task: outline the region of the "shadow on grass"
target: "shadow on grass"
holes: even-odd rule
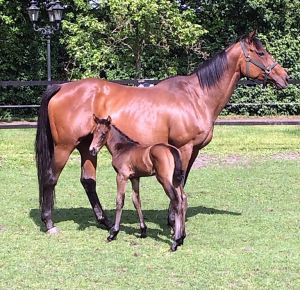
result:
[[[78,230],[84,230],[89,227],[100,227],[94,217],[92,210],[88,208],[79,207],[81,208],[55,208],[53,213],[54,215],[54,221],[56,225],[61,222],[73,220],[78,226]],[[170,230],[167,224],[167,209],[160,210],[143,210],[145,222],[151,222],[159,225],[160,229],[152,229],[148,227],[147,236],[157,240],[169,243],[170,234]],[[122,231],[129,235],[139,236],[139,230],[137,226],[128,226],[128,224],[138,225],[139,221],[135,210],[128,210],[124,209],[122,212],[121,231]],[[232,215],[236,216],[241,215],[241,213],[223,210],[219,210],[214,208],[209,208],[201,206],[189,207],[186,215],[187,219],[200,214],[213,215],[217,214],[228,215]],[[29,214],[31,219],[40,227],[41,231],[45,231],[44,225],[40,219],[40,209],[31,209]],[[115,211],[115,209],[105,211],[109,219],[113,222]],[[169,240],[163,239],[159,236],[163,236]]]

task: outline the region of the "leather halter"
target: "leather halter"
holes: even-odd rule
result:
[[[267,82],[270,78],[269,79],[269,75],[274,67],[279,63],[275,62],[269,66],[266,67],[263,63],[257,61],[251,58],[246,48],[245,44],[243,40],[240,41],[240,42],[243,53],[245,57],[246,63],[246,76],[249,80],[250,79],[249,72],[251,63],[256,66],[260,68],[263,72],[264,74],[263,87],[265,87]]]

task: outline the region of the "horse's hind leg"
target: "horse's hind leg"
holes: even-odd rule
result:
[[[141,206],[141,202],[139,192],[139,178],[133,178],[135,179],[131,179],[132,187],[133,190],[132,195],[132,200],[136,210],[137,211],[140,223],[140,229],[141,233],[140,237],[143,238],[145,238],[146,237],[147,227],[144,221],[143,212],[142,214]]]
[[[89,146],[87,142],[81,144],[76,148],[79,150],[81,157],[81,178],[80,180],[85,190],[87,195],[93,211],[96,219],[99,223],[103,225],[108,229],[111,227],[111,224],[107,218],[99,200],[98,196],[96,192],[96,176],[97,156],[92,156],[89,152]]]
[[[48,233],[53,234],[57,233],[58,229],[54,225],[52,218],[52,214],[54,195],[54,190],[57,183],[58,178],[66,163],[73,149],[74,148],[68,148],[57,146],[55,146],[54,150],[54,154],[52,159],[52,163],[51,168],[53,169],[49,172],[47,180],[45,181],[43,199],[41,203],[41,218],[45,225]]]
[[[163,178],[157,174],[157,178],[163,187],[166,193],[170,199],[170,209],[172,213],[173,215],[174,213],[174,227],[173,225],[174,233],[174,241],[171,246],[171,251],[176,251],[178,246],[182,245],[183,244],[184,236],[185,232],[184,234],[183,222],[184,224],[183,215],[183,208],[182,203],[183,203],[180,190],[175,188],[170,181],[172,180],[171,178],[167,179]]]

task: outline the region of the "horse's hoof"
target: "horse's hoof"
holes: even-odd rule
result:
[[[52,235],[57,235],[59,233],[59,229],[57,227],[53,227],[47,231],[47,234]]]
[[[111,242],[116,239],[116,236],[113,236],[111,235],[107,237],[107,242]]]

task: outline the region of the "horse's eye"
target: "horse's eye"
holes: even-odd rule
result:
[[[257,54],[260,56],[264,56],[266,54],[262,51],[258,51]]]

